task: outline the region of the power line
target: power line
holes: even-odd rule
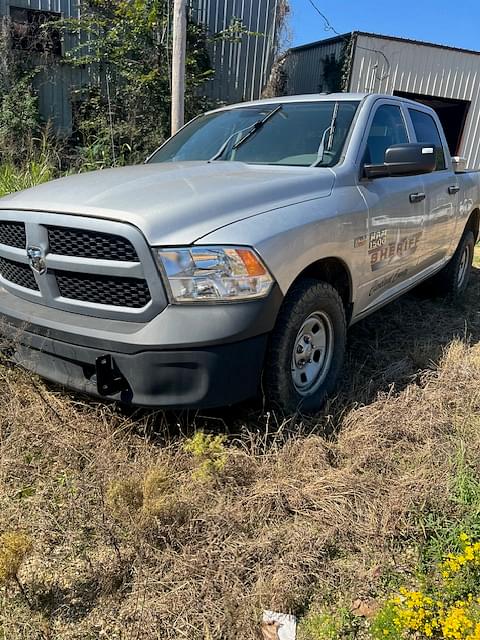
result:
[[[324,22],[325,27],[325,31],[332,31],[336,35],[340,37],[347,43],[351,40],[337,31],[333,26],[328,18],[319,8],[313,0],[307,0],[313,8],[320,16]],[[379,76],[375,74],[376,80],[382,81],[388,78],[390,74],[391,70],[391,65],[389,60],[384,52],[380,50],[361,46],[357,44],[357,48],[363,50],[375,53],[384,59],[386,66],[386,72]]]
[[[314,0],[308,0],[308,1],[315,11],[320,15],[323,20],[325,24],[325,30],[327,31],[331,31],[337,35],[340,36],[341,34],[333,27],[331,23],[327,17],[318,7],[313,1]]]

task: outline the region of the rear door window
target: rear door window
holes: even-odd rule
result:
[[[434,144],[436,152],[436,171],[446,170],[446,163],[443,145],[435,120],[427,113],[414,109],[409,109],[410,115],[415,132],[417,141],[421,143]]]

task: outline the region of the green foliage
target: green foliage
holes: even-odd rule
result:
[[[11,163],[0,164],[0,197],[7,195],[14,192],[29,188],[50,180],[55,177],[55,169],[47,158],[41,158],[37,160],[33,159],[29,161],[22,167],[18,167]]]
[[[379,612],[375,618],[370,628],[371,637],[375,640],[382,640],[386,639],[391,640],[401,640],[402,636],[402,631],[396,622],[397,620],[397,607],[393,602],[388,601]]]
[[[374,640],[387,639],[397,640],[402,639],[432,638],[438,640],[480,640],[480,566],[480,542],[473,542],[466,533],[461,533],[458,542],[460,551],[449,554],[430,571],[421,577],[421,586],[410,590],[402,586],[396,595],[389,598],[377,615],[371,627],[371,635]]]
[[[224,446],[225,440],[225,436],[220,435],[214,436],[198,431],[194,436],[186,440],[183,448],[185,452],[192,454],[197,466],[194,473],[195,477],[201,480],[208,479],[222,471],[225,467],[228,458],[228,454]]]
[[[80,160],[87,163],[88,168],[99,168],[109,165],[140,161],[170,134],[170,85],[172,46],[170,34],[171,8],[167,0],[119,0],[113,4],[110,0],[83,0],[80,19],[66,19],[60,22],[63,29],[73,35],[83,34],[83,39],[67,53],[66,61],[75,66],[85,65],[97,71],[98,82],[89,86],[84,92],[77,93],[78,106],[76,124],[80,145]],[[186,82],[186,116],[190,119],[206,106],[205,100],[197,96],[197,89],[213,74],[206,48],[206,36],[202,28],[190,22],[187,37]]]
[[[80,17],[60,19],[43,24],[38,30],[38,37],[48,42],[50,31],[63,31],[67,51],[61,60],[50,53],[48,47],[36,48],[33,42],[32,51],[15,52],[11,45],[8,24],[0,25],[0,160],[9,165],[8,172],[12,173],[13,165],[22,166],[26,177],[29,172],[29,163],[38,156],[33,140],[42,130],[33,82],[54,65],[81,67],[89,79],[88,83],[73,89],[73,134],[68,143],[68,152],[62,155],[62,168],[83,171],[141,162],[170,135],[172,39],[172,3],[167,0],[80,0]],[[237,41],[246,35],[261,36],[247,31],[239,18],[233,18],[227,29],[209,37],[203,27],[189,21],[187,31],[185,112],[187,121],[213,105],[202,94],[201,88],[213,75],[207,48],[207,40],[222,40]]]
[[[299,626],[299,640],[341,640],[349,637],[352,625],[352,615],[345,607],[338,607],[334,612],[328,611],[312,612],[302,620]]]
[[[20,156],[4,158],[0,165],[0,197],[7,195],[14,192],[33,187],[53,179],[59,175],[60,169],[59,150],[55,139],[46,129],[40,138],[31,138]]]
[[[30,144],[32,133],[36,131],[38,122],[37,99],[33,92],[31,85],[31,76],[27,75],[22,77],[8,90],[0,95],[0,159],[6,159],[14,161],[27,155]]]
[[[421,549],[421,569],[425,570],[434,563],[438,561],[446,554],[459,548],[459,537],[463,531],[472,537],[480,540],[480,479],[468,461],[466,451],[462,448],[457,450],[453,463],[455,467],[455,472],[453,476],[450,489],[452,504],[456,506],[456,512],[448,514],[432,512],[428,512],[420,517],[420,526],[425,532],[427,539]]]
[[[24,59],[21,63],[12,56],[8,34],[4,25],[0,24],[0,162],[16,162],[24,160],[27,156],[29,151],[31,138],[37,130],[38,124],[38,112],[37,99],[32,87],[32,82],[35,72],[28,63],[28,59]]]

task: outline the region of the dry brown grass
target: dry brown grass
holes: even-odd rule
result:
[[[464,305],[460,309],[410,296],[353,329],[343,390],[316,420],[302,423],[300,419],[285,421],[247,406],[208,415],[165,415],[161,413],[129,412],[93,403],[45,385],[18,370],[0,367],[0,533],[20,531],[30,536],[34,547],[18,572],[30,605],[13,581],[0,589],[0,639],[133,639],[248,640],[257,638],[262,608],[301,613],[325,599],[343,600],[347,606],[357,598],[377,598],[392,572],[408,572],[415,564],[417,545],[435,535],[430,522],[462,520],[465,508],[455,497],[458,451],[474,475],[479,473],[480,450],[480,321],[477,304],[480,276],[476,273]],[[226,465],[199,476],[195,457],[184,447],[185,439],[197,429],[228,433]]]

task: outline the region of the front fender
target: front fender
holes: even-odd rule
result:
[[[278,284],[283,294],[286,294],[297,277],[308,267],[319,260],[326,258],[337,258],[344,263],[351,275],[353,301],[355,297],[355,292],[365,276],[366,261],[365,257],[367,226],[368,218],[365,203],[356,189],[346,188],[344,194],[335,191],[328,197],[274,210],[249,220],[243,220],[218,230],[202,238],[199,244],[238,244],[253,246],[265,262]]]

